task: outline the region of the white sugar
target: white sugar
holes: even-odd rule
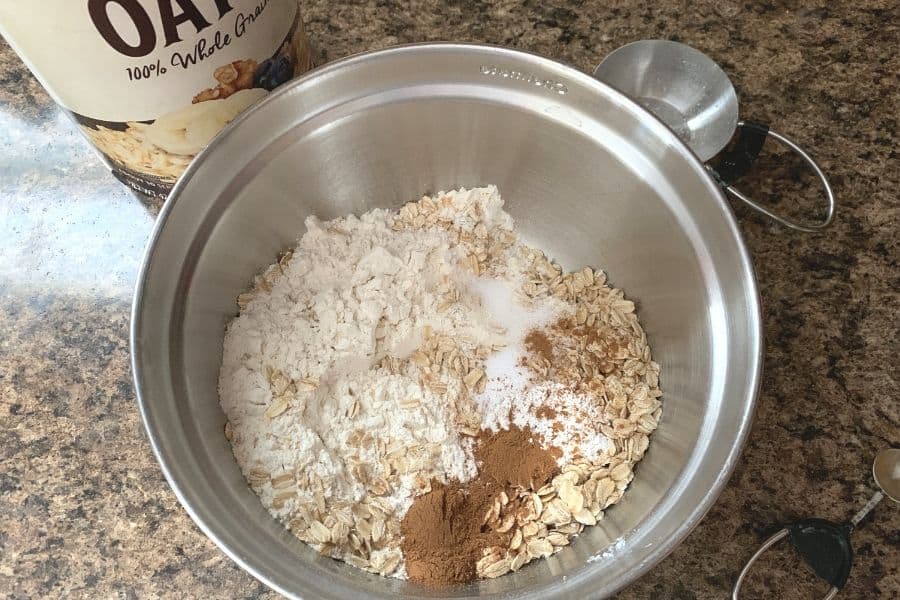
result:
[[[525,368],[517,366],[514,378],[502,377],[489,379],[485,392],[477,397],[483,416],[482,427],[494,431],[512,426],[523,428],[527,427],[540,436],[545,445],[558,448],[562,453],[557,462],[562,466],[579,457],[591,460],[597,459],[603,451],[610,448],[611,443],[599,428],[601,417],[596,401],[590,394],[576,393],[556,382],[531,383]]]
[[[517,296],[516,292],[525,280],[521,271],[510,269],[504,279],[477,278],[468,281],[468,287],[482,297],[483,305],[496,323],[505,329],[506,347],[488,357],[485,362],[486,388],[476,398],[482,417],[482,427],[494,431],[512,426],[527,427],[540,436],[545,445],[561,449],[560,465],[569,463],[575,456],[593,460],[611,445],[609,440],[599,429],[600,415],[594,398],[590,394],[575,393],[559,383],[551,382],[534,383],[532,372],[522,364],[526,352],[524,340],[529,331],[549,325],[570,310],[566,305],[552,298],[544,298],[537,306],[526,307]]]

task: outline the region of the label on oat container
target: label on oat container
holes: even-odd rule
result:
[[[98,149],[119,179],[147,195],[164,197],[195,155],[226,125],[242,111],[268,94],[272,89],[312,67],[312,54],[302,26],[297,0],[44,0],[38,1],[0,0],[0,31],[56,101],[73,116],[83,132]]]

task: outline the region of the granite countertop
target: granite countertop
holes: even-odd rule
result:
[[[872,493],[871,462],[878,448],[900,445],[900,404],[897,397],[900,191],[897,147],[900,142],[900,56],[896,51],[900,10],[893,0],[790,2],[681,2],[601,1],[419,0],[408,2],[311,0],[303,3],[308,30],[324,60],[403,42],[443,39],[483,41],[529,49],[590,71],[603,56],[620,45],[642,38],[675,38],[707,52],[731,74],[740,96],[743,116],[768,122],[812,150],[829,176],[839,200],[838,218],[825,235],[798,234],[763,220],[740,207],[735,209],[758,275],[765,314],[765,370],[754,428],[733,478],[703,522],[676,551],[618,597],[622,599],[725,598],[742,563],[776,523],[807,515],[847,520]],[[0,596],[11,598],[65,597],[118,598],[186,597],[275,598],[275,594],[240,570],[196,528],[165,482],[142,431],[129,370],[127,342],[131,289],[158,206],[138,199],[113,179],[8,46],[0,45]],[[857,559],[843,598],[900,598],[900,509],[885,500],[852,538]],[[761,164],[759,175],[743,183],[759,197],[779,192],[781,211],[814,206],[819,192],[782,156]],[[782,553],[767,558],[748,585],[747,598],[813,598],[811,590],[793,587],[792,576],[808,577]]]

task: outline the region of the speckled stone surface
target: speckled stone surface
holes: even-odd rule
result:
[[[307,27],[324,60],[397,43],[439,39],[483,41],[529,49],[590,71],[607,52],[642,37],[677,39],[703,50],[727,69],[739,92],[743,117],[766,121],[812,150],[830,177],[840,202],[835,225],[824,235],[794,234],[735,208],[758,275],[765,312],[766,368],[754,428],[734,477],[703,522],[676,551],[618,597],[623,600],[725,598],[742,563],[777,522],[813,515],[842,521],[852,515],[873,492],[870,463],[877,449],[900,445],[900,404],[897,389],[900,292],[900,200],[898,53],[900,10],[895,1],[817,2],[707,2],[414,0],[407,2],[304,2]],[[130,296],[143,245],[153,224],[153,210],[115,183],[7,45],[0,45],[0,596],[11,598],[276,598],[275,594],[241,571],[194,526],[163,479],[141,428],[129,372],[127,343]],[[900,509],[883,501],[853,538],[857,561],[843,598],[900,599]],[[786,158],[775,156],[741,184],[761,197],[778,190],[782,211],[815,206],[817,193]],[[745,598],[813,598],[815,585],[792,587],[793,577],[810,580],[785,552],[768,557],[748,583]]]

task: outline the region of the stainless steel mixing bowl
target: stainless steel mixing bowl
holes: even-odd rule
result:
[[[399,597],[584,598],[606,596],[637,578],[670,552],[703,517],[729,478],[749,429],[760,375],[760,312],[752,269],[733,216],[717,184],[687,147],[663,124],[619,92],[578,71],[545,58],[501,48],[453,44],[406,46],[357,56],[328,65],[283,88],[233,123],[193,164],[161,212],[141,272],[134,305],[131,348],[136,387],[148,437],[170,483],[191,517],[234,561],[274,589],[295,598],[395,598]],[[379,578],[316,554],[272,520],[243,479],[223,433],[224,417],[218,405],[217,380],[224,326],[236,313],[235,299],[257,272],[297,239],[307,214],[328,219],[377,207],[396,207],[427,192],[497,183],[526,240],[546,250],[569,269],[588,264],[606,269],[612,282],[636,301],[656,359],[662,365],[664,415],[630,489],[597,527],[590,528],[561,553],[503,577],[443,591],[427,590],[403,581]]]

